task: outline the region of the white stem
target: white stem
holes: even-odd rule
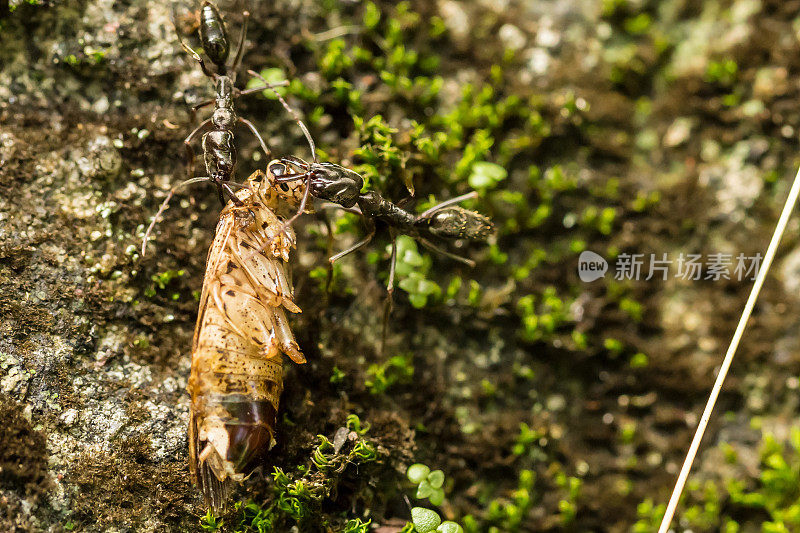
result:
[[[764,258],[763,264],[759,270],[757,276],[722,364],[680,472],[658,533],[667,533],[672,520],[686,481],[716,402],[748,321],[777,250],[778,246],[800,194],[800,169],[799,169],[770,242]]]

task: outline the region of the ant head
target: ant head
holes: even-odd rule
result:
[[[222,16],[214,4],[207,0],[203,2],[200,15],[200,35],[203,49],[211,61],[223,72],[230,52],[228,36]]]
[[[312,164],[310,168],[311,178],[311,192],[315,197],[327,200],[348,208],[352,207],[357,201],[364,183],[362,177],[354,171],[332,163],[325,162]]]

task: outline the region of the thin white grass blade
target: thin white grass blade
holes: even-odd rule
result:
[[[779,244],[800,194],[800,168],[798,171],[764,257],[763,263],[759,271],[723,361],[687,454],[670,499],[663,519],[659,529],[659,533],[667,533],[702,439],[708,423],[748,321],[777,250]]]

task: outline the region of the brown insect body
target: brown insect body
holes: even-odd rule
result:
[[[249,187],[235,193],[242,205],[229,202],[222,212],[208,257],[192,351],[192,365],[188,388],[191,398],[191,418],[189,428],[190,466],[192,474],[208,505],[217,511],[223,507],[232,481],[241,482],[260,464],[273,444],[279,399],[282,389],[282,353],[297,363],[304,363],[305,359],[290,330],[285,311],[301,312],[293,300],[291,283],[287,271],[289,252],[295,245],[293,231],[281,227],[284,219],[277,214],[299,202],[303,186],[276,185],[274,175],[284,172],[284,164],[272,162],[267,174],[259,170],[248,178]]]

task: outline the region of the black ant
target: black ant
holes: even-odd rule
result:
[[[214,128],[204,133],[201,141],[208,178],[218,187],[218,192],[221,203],[225,204],[224,192],[228,199],[238,202],[228,183],[234,171],[237,155],[232,129],[236,122],[244,124],[258,140],[268,160],[270,152],[260,134],[249,120],[236,116],[232,98],[260,91],[267,87],[262,87],[240,90],[235,87],[236,74],[242,59],[249,16],[249,12],[244,10],[241,32],[233,62],[228,66],[230,51],[229,41],[223,18],[214,4],[207,0],[201,6],[199,34],[204,53],[216,67],[216,72],[209,69],[202,56],[183,41],[175,23],[175,16],[173,10],[173,21],[180,44],[199,64],[204,74],[214,81],[216,97],[212,99],[193,106],[192,112],[213,103],[215,108],[212,117],[205,120],[187,136],[184,142],[189,178],[194,178],[194,151],[191,143],[211,124]],[[266,86],[273,86],[265,81]]]
[[[238,205],[242,204],[231,189],[244,187],[232,180],[237,158],[237,152],[232,128],[238,122],[246,126],[256,137],[268,161],[271,153],[255,126],[247,119],[237,116],[233,103],[233,98],[261,91],[288,83],[272,84],[264,80],[265,86],[242,90],[235,87],[236,74],[242,59],[249,16],[248,10],[243,12],[242,28],[233,62],[229,67],[230,45],[224,21],[217,7],[207,0],[201,6],[199,33],[203,51],[216,68],[216,72],[210,70],[202,56],[183,41],[176,25],[174,8],[172,14],[172,22],[181,45],[199,64],[203,73],[214,81],[216,98],[194,105],[192,109],[193,114],[203,107],[214,104],[213,114],[194,129],[184,140],[188,179],[172,189],[162,203],[146,232],[143,240],[142,251],[144,256],[147,240],[156,222],[178,190],[189,184],[208,181],[216,185],[220,202],[225,205],[227,199]],[[203,132],[201,141],[207,177],[194,177],[194,167],[195,153],[191,143]],[[210,124],[214,127],[203,133]]]
[[[478,197],[475,191],[442,202],[419,214],[415,214],[384,198],[376,191],[361,192],[364,182],[362,176],[355,171],[330,162],[318,162],[314,143],[306,127],[295,111],[287,104],[277,91],[270,88],[304,133],[311,149],[313,161],[309,163],[292,155],[270,163],[268,167],[278,185],[302,179],[307,184],[298,212],[285,225],[289,224],[304,212],[308,196],[331,202],[343,210],[362,216],[368,225],[368,233],[361,241],[329,258],[329,264],[367,245],[376,233],[375,220],[388,225],[392,241],[389,277],[387,285],[388,296],[384,324],[384,340],[391,306],[397,257],[397,236],[403,234],[414,237],[426,248],[474,268],[474,261],[451,253],[430,242],[429,237],[485,241],[494,229],[491,220],[479,213],[456,206],[459,202]],[[266,82],[265,78],[250,69],[249,74]],[[329,284],[332,277],[329,271]]]

